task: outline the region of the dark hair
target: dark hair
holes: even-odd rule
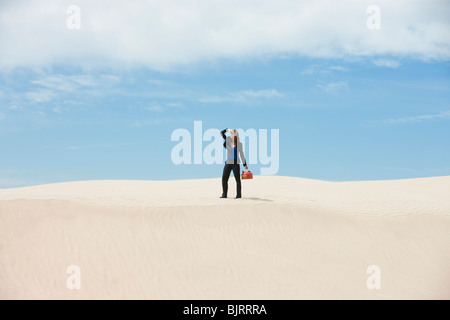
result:
[[[234,143],[237,147],[238,141],[238,137],[236,136],[234,136]]]

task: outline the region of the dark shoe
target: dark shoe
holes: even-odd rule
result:
[[[227,198],[227,196],[222,194],[223,195],[219,198]]]
[[[241,198],[241,195],[237,195],[235,199]]]

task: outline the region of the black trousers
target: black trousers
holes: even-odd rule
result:
[[[222,180],[222,182],[223,196],[227,196],[228,186],[228,182],[231,171],[232,171],[236,181],[237,191],[237,196],[241,196],[241,185],[240,168],[240,164],[236,163],[234,164],[225,164],[223,171]]]

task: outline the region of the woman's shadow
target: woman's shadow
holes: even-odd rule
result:
[[[273,200],[269,199],[260,198],[256,197],[245,197],[245,199],[248,199],[258,201],[273,202]]]

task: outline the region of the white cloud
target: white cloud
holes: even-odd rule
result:
[[[335,95],[349,90],[349,87],[347,82],[340,81],[338,82],[330,83],[326,84],[322,83],[316,85],[317,87],[321,89],[328,94],[330,94]]]
[[[56,96],[53,91],[45,89],[38,89],[40,90],[31,91],[26,93],[26,98],[31,101],[37,103],[41,103],[48,102],[54,99]]]
[[[172,108],[176,108],[185,109],[185,106],[183,104],[176,102],[169,102],[171,103],[166,103],[167,106]]]
[[[302,71],[302,74],[308,75],[323,74],[329,74],[333,72],[334,71],[341,71],[339,72],[349,71],[349,69],[343,66],[338,66],[340,65],[334,66],[324,66],[315,64],[309,66]]]
[[[56,75],[51,75],[41,79],[37,80],[33,80],[32,83],[33,84],[53,89],[64,91],[74,91],[77,87],[75,83],[71,81],[68,81],[68,78],[64,76]]]
[[[148,82],[154,85],[158,86],[162,86],[170,84],[170,82],[165,80],[153,79],[148,79]]]
[[[422,115],[412,116],[398,118],[394,118],[378,121],[374,121],[370,123],[374,124],[384,124],[393,125],[402,124],[415,123],[434,120],[443,119],[450,119],[450,110],[448,110],[443,112],[435,114],[426,114]]]
[[[50,89],[63,91],[72,92],[79,90],[82,88],[91,88],[101,86],[106,86],[114,84],[119,82],[121,78],[111,75],[98,75],[96,76],[84,74],[75,75],[71,75],[51,74],[37,80],[33,80],[32,84],[45,87]]]
[[[263,99],[279,98],[283,98],[284,94],[280,93],[277,89],[266,89],[264,90],[244,90],[230,93],[226,95],[222,96],[209,96],[198,99],[199,102],[204,103],[215,103],[232,102],[239,103],[237,102],[243,103],[248,102],[252,100]]]
[[[267,90],[246,90],[238,92],[237,94],[249,98],[281,98],[285,96],[279,92],[275,89],[269,89]]]
[[[76,146],[67,146],[66,149],[71,150],[90,149],[109,148],[125,147],[129,146],[133,146],[139,144],[136,142],[117,142],[113,143],[101,143],[84,145]]]
[[[149,111],[162,112],[165,110],[167,110],[169,108],[182,109],[186,109],[186,108],[183,104],[175,102],[162,103],[162,104],[155,101],[154,101],[151,103],[146,107],[144,109]]]
[[[335,71],[341,71],[346,72],[350,70],[346,67],[340,66],[330,66],[329,69]]]
[[[306,69],[302,71],[302,74],[308,75],[317,74],[329,73],[329,70],[327,70],[323,69],[320,65],[311,65],[306,68]]]
[[[64,112],[70,111],[69,110],[69,109],[65,107],[57,106],[56,106],[52,108],[52,111],[56,113],[61,114]]]
[[[159,104],[155,102],[151,104],[145,108],[146,110],[150,111],[161,112],[163,111],[163,107]]]
[[[186,123],[184,122],[192,120],[184,117],[177,118],[173,117],[169,117],[171,118],[159,118],[145,119],[133,122],[130,126],[136,128],[149,126],[153,126],[165,124],[182,123]]]
[[[91,90],[91,94],[93,89],[112,87],[113,86],[120,81],[120,78],[112,75],[96,75],[96,76],[85,74],[72,75],[50,74],[30,82],[35,86],[24,95],[26,99],[34,103],[43,103],[60,100],[61,99],[71,95],[85,95],[89,93],[87,90]],[[67,111],[67,108],[55,106],[52,110],[57,113],[61,113],[63,111]]]
[[[395,60],[387,59],[377,59],[373,61],[374,65],[382,67],[394,68],[398,68],[401,64],[401,63]]]
[[[233,101],[233,99],[229,96],[207,96],[198,99],[198,102],[203,103],[221,103],[229,101]]]
[[[366,10],[373,0],[286,0],[282,1],[268,0],[187,1],[179,0],[145,0],[125,3],[121,0],[77,0],[76,4],[81,8],[81,30],[69,30],[66,26],[68,2],[43,0],[4,1],[0,4],[0,36],[2,47],[0,54],[0,67],[37,66],[56,64],[79,64],[84,67],[103,66],[125,68],[137,66],[145,66],[153,69],[164,70],[181,65],[219,58],[248,58],[289,55],[331,58],[392,55],[400,58],[404,56],[422,59],[437,59],[446,60],[450,58],[450,5],[448,1],[413,1],[401,0],[393,1],[381,0],[377,2],[381,10],[381,30],[369,30],[365,23],[369,16]]]

